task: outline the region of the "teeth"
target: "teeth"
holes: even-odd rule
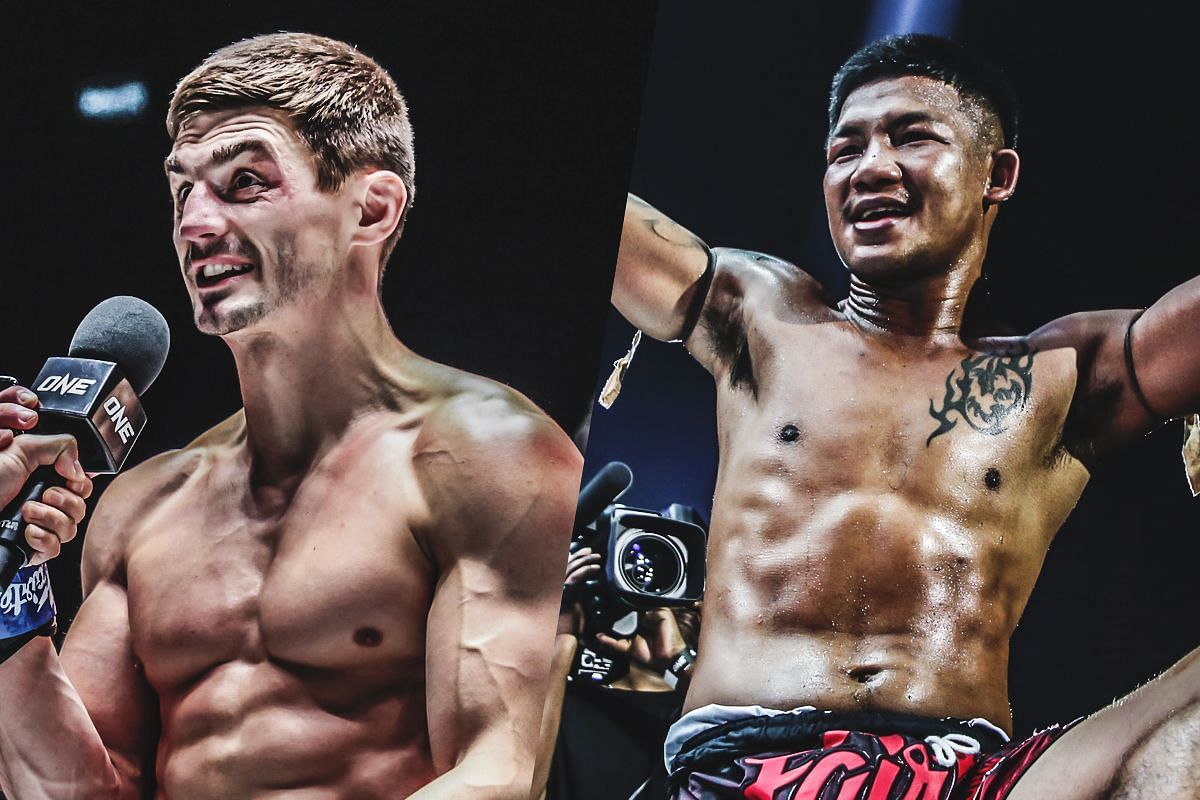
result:
[[[242,273],[250,270],[251,266],[247,264],[208,264],[203,267],[201,275],[205,278],[214,278],[229,273]]]
[[[886,206],[888,207],[879,207],[870,209],[860,214],[860,219],[865,221],[877,218],[885,215],[903,213],[899,207]]]

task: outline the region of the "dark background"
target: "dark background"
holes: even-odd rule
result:
[[[1020,186],[999,215],[986,267],[994,310],[1004,322],[1023,332],[1065,313],[1090,309],[1143,307],[1196,273],[1197,164],[1193,34],[1161,3],[1074,13],[1047,3],[963,4],[949,33],[997,61],[1007,72],[1022,103]],[[711,244],[759,250],[790,259],[842,296],[848,280],[830,242],[821,195],[828,81],[841,62],[866,40],[869,24],[880,12],[869,3],[808,4],[768,0],[743,4],[661,0],[631,189]],[[1200,643],[1195,590],[1199,501],[1190,497],[1180,456],[1181,424],[1165,425],[1099,470],[1055,542],[1012,646],[1011,691],[1017,735],[1094,711],[1158,673]],[[708,517],[715,472],[714,390],[711,379],[679,346],[643,339],[614,408],[594,409],[585,478],[612,459],[630,463],[636,480],[621,502],[659,509],[674,501],[695,506]],[[611,311],[597,387],[629,344],[632,328]],[[891,5],[955,8],[946,0]]]
[[[637,0],[604,4],[603,11],[583,3],[427,2],[286,4],[286,12],[226,1],[187,8],[166,4],[22,4],[5,10],[4,235],[5,344],[0,370],[30,383],[47,356],[65,355],[76,324],[98,301],[116,294],[135,294],[163,311],[174,339],[165,369],[142,399],[150,421],[128,464],[185,443],[241,406],[233,363],[223,342],[196,333],[171,242],[171,205],[161,162],[171,147],[162,121],[175,82],[213,50],[242,37],[279,30],[311,31],[352,42],[390,71],[408,100],[415,133],[417,197],[384,281],[384,302],[399,339],[422,355],[508,383],[533,399],[569,431],[587,412],[605,315],[654,19],[654,4]],[[149,106],[139,118],[105,122],[85,119],[75,110],[77,94],[87,84],[113,85],[137,79],[148,84]],[[78,553],[87,529],[52,567],[64,629],[78,603]]]

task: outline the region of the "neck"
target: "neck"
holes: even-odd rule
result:
[[[932,342],[948,339],[958,340],[969,293],[979,274],[978,267],[957,266],[943,273],[904,281],[896,284],[873,283],[857,275],[851,275],[849,295],[842,305],[844,313],[853,321],[866,328]]]
[[[354,297],[340,301],[328,300],[316,306],[279,308],[253,329],[223,337],[233,353],[239,377],[246,424],[246,443],[251,464],[252,485],[287,488],[296,485],[320,454],[340,438],[357,417],[378,409],[402,410],[415,402],[420,392],[415,370],[421,360],[393,335],[379,300]]]

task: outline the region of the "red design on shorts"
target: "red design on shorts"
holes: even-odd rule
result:
[[[906,744],[902,736],[894,735],[879,737],[831,730],[823,735],[823,748],[800,753],[764,758],[746,757],[742,762],[749,767],[757,766],[758,770],[753,782],[742,790],[747,800],[775,800],[780,797],[792,800],[860,800],[866,787],[865,800],[944,800],[957,781],[957,769],[943,767],[932,760],[928,746],[921,742]],[[882,745],[882,749],[861,747],[862,742],[847,743],[847,739],[870,739]],[[959,765],[968,768],[975,761],[971,755],[959,756]]]
[[[963,800],[1005,800],[1014,788],[1017,782],[1035,761],[1060,737],[1081,720],[1076,720],[1068,725],[1056,725],[1036,733],[1024,741],[1007,746],[981,760],[975,773],[963,792]]]

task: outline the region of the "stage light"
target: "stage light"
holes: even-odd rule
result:
[[[86,118],[107,120],[138,117],[147,106],[148,94],[146,86],[140,81],[131,81],[122,84],[109,86],[87,86],[80,91],[77,103],[78,112]]]
[[[914,33],[925,33],[953,37],[959,8],[958,0],[875,0],[871,10],[866,36],[868,42],[888,35]]]

